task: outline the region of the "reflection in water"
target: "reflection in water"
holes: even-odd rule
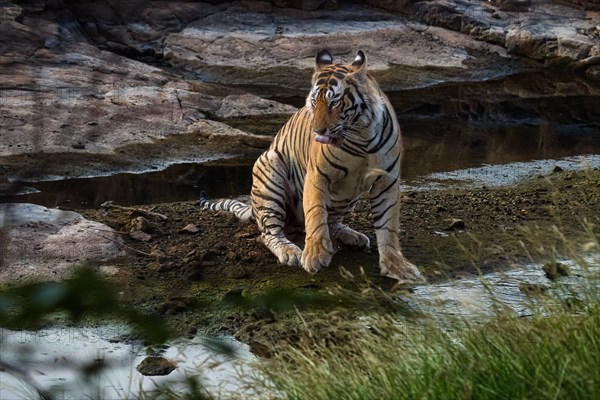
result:
[[[27,184],[33,186],[41,192],[22,196],[12,196],[0,197],[0,202],[30,202],[51,207],[96,208],[106,201],[111,200],[120,205],[147,204],[166,202],[196,200],[203,189],[209,197],[229,197],[249,193],[251,182],[251,171],[247,162],[241,165],[213,166],[194,164],[181,164],[172,166],[163,171],[138,174],[127,173],[104,177],[75,179],[32,183]]]
[[[398,115],[403,130],[404,144],[403,179],[408,181],[434,173],[475,167],[487,164],[498,164],[590,154],[600,154],[600,81],[587,80],[573,73],[546,71],[520,74],[482,82],[446,83],[431,87],[388,93]],[[205,165],[193,164],[174,165],[164,171],[141,174],[119,174],[111,177],[30,183],[26,184],[42,192],[21,196],[0,196],[0,202],[15,201],[27,201],[49,206],[96,207],[107,199],[122,204],[137,204],[192,200],[203,190],[212,198],[228,196],[246,195],[250,192],[252,160],[245,160],[232,167],[230,163]],[[262,134],[273,134],[276,128],[244,121],[244,128]],[[302,104],[304,99],[298,96],[277,99],[293,104]],[[225,121],[234,125],[236,121]]]
[[[470,121],[445,123],[437,121],[425,123],[421,121],[401,121],[403,129],[404,143],[403,179],[409,180],[436,172],[443,172],[479,166],[485,164],[501,164],[513,162],[546,159],[555,159],[569,156],[600,153],[600,128],[585,128],[577,129],[563,126],[539,125],[502,125]]]
[[[573,73],[546,71],[545,72],[527,73],[487,81],[455,84],[443,84],[433,87],[389,93],[390,100],[394,104],[402,126],[405,139],[405,163],[403,173],[405,180],[431,173],[474,167],[484,164],[494,164],[564,157],[569,156],[600,153],[600,82],[587,80]]]

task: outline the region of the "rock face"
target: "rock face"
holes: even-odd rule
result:
[[[121,254],[122,248],[122,240],[114,230],[104,224],[88,220],[76,212],[52,209],[32,204],[8,204],[0,204],[0,282],[19,279],[59,280],[69,276],[73,269],[81,265],[107,262]]]
[[[585,70],[592,77],[600,76],[599,13],[568,5],[594,3],[574,0],[567,4],[541,0],[500,0],[488,1],[440,0],[404,1],[368,0],[350,3],[331,0],[207,2],[134,0],[125,2],[106,0],[89,2],[49,1],[0,3],[0,158],[0,179],[25,180],[44,177],[79,176],[162,167],[171,162],[195,161],[221,157],[232,149],[222,141],[210,141],[217,119],[219,132],[240,138],[235,144],[236,154],[255,153],[268,143],[227,125],[231,119],[238,119],[238,127],[264,127],[261,133],[272,134],[295,108],[261,96],[261,88],[270,88],[266,93],[280,93],[279,99],[305,96],[316,51],[327,46],[341,60],[351,61],[359,47],[367,53],[369,67],[385,91],[427,87],[449,81],[480,80],[507,75],[531,67],[521,56],[541,64]],[[249,117],[261,123],[247,123]]]
[[[108,7],[112,2],[104,1],[68,6],[96,43],[121,53],[154,55],[175,66],[195,71],[215,81],[227,82],[230,70],[209,68],[216,66],[262,68],[283,68],[278,78],[285,82],[285,69],[290,67],[306,69],[317,48],[328,47],[343,54],[359,44],[377,63],[396,64],[399,56],[402,65],[410,65],[413,52],[405,51],[404,41],[431,48],[430,56],[420,60],[445,60],[444,54],[438,55],[440,43],[415,36],[413,30],[424,31],[431,25],[465,34],[477,40],[501,46],[510,53],[521,55],[551,65],[585,68],[598,63],[598,14],[585,10],[598,10],[597,2],[586,0],[499,0],[475,2],[462,0],[431,0],[411,1],[367,0],[350,4],[326,0],[235,2],[192,2],[142,1],[135,2],[141,12],[134,14]],[[450,44],[442,40],[441,48]],[[376,43],[368,44],[373,35]],[[427,25],[417,27],[416,22]]]
[[[26,180],[39,177],[95,175],[105,171],[144,169],[156,155],[137,145],[160,147],[162,139],[190,133],[200,135],[197,122],[210,118],[215,119],[233,115],[290,115],[296,108],[248,94],[239,97],[239,90],[183,79],[162,69],[103,50],[87,39],[84,27],[67,8],[68,4],[38,2],[21,6],[0,4],[0,147],[0,183],[3,175],[14,180]],[[188,154],[172,157],[179,162],[223,156],[224,149],[189,139],[185,144]],[[15,156],[22,156],[20,166],[10,167]],[[242,153],[256,147],[240,145],[237,150]],[[128,15],[119,17],[113,13],[109,17],[119,21]],[[232,129],[234,135],[246,135],[241,131]],[[227,125],[220,124],[221,131],[228,129]]]

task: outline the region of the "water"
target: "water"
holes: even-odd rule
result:
[[[508,312],[521,317],[529,317],[538,312],[543,312],[544,302],[554,299],[586,301],[586,296],[600,291],[600,254],[586,256],[581,264],[568,259],[560,262],[571,270],[571,276],[558,278],[555,282],[547,278],[540,264],[534,264],[507,271],[490,273],[479,277],[460,279],[437,284],[418,286],[411,295],[411,301],[427,314],[443,320],[444,316],[460,316],[472,321],[489,319],[497,315],[497,311]]]
[[[493,165],[506,165],[498,174],[512,174],[507,168],[522,168],[518,163],[536,160],[554,160],[575,156],[600,154],[600,82],[588,80],[573,73],[546,71],[519,74],[481,82],[448,82],[436,86],[387,93],[396,110],[403,130],[405,148],[402,173],[404,182],[413,186],[432,174]],[[195,200],[203,189],[212,198],[245,195],[250,192],[252,159],[243,159],[232,166],[231,162],[192,163],[172,165],[164,170],[135,174],[117,174],[107,177],[22,182],[18,185],[0,187],[0,202],[31,202],[50,207],[96,207],[108,200],[125,205]],[[286,97],[276,96],[273,89],[245,87],[264,96],[298,106],[303,104],[304,98],[296,92]],[[261,128],[260,124],[242,121],[228,121],[234,126],[252,129],[253,133],[272,134],[277,128]],[[25,193],[7,197],[6,193]]]
[[[21,375],[0,371],[0,400],[38,399],[37,388],[54,395],[54,398],[78,400],[83,398],[100,399],[112,399],[145,398],[151,391],[161,387],[168,387],[178,393],[185,393],[186,379],[196,377],[215,398],[234,393],[252,399],[251,389],[245,386],[242,377],[254,371],[251,365],[256,361],[256,357],[250,353],[248,347],[232,338],[220,339],[234,350],[234,356],[230,357],[207,349],[202,338],[176,340],[169,344],[161,355],[176,364],[177,368],[167,376],[157,376],[145,377],[136,370],[137,365],[146,357],[146,349],[138,342],[123,342],[119,338],[129,333],[129,329],[121,325],[108,325],[99,327],[58,327],[32,331],[15,331],[0,329],[0,339],[2,346],[2,362],[18,368]],[[97,373],[85,375],[85,365],[101,366]]]
[[[133,173],[123,173],[110,176],[20,183],[12,186],[13,193],[19,190],[30,192],[25,194],[0,196],[0,202],[29,202],[50,207],[85,208],[98,208],[102,203],[111,200],[120,205],[147,204],[195,200],[202,190],[212,197],[229,197],[249,193],[251,182],[251,167],[248,160],[244,164],[233,166],[229,165],[183,164],[172,165],[164,170],[137,174]]]

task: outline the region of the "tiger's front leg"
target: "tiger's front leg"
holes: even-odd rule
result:
[[[306,240],[301,263],[303,268],[310,273],[315,273],[330,264],[334,252],[328,226],[328,213],[327,208],[330,201],[330,196],[327,184],[323,176],[313,170],[309,170],[306,175],[303,196],[303,203],[305,222]]]
[[[371,207],[380,261],[380,271],[381,275],[396,279],[402,283],[406,282],[411,283],[423,281],[421,274],[417,267],[406,259],[401,252],[399,240],[400,194],[399,183],[397,178],[386,175],[380,177],[371,188],[370,195]]]

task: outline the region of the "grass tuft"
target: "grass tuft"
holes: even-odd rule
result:
[[[580,314],[563,313],[559,315],[524,318],[505,315],[485,324],[472,324],[463,320],[455,320],[450,329],[428,321],[399,323],[388,318],[377,317],[366,326],[358,322],[348,322],[343,329],[346,335],[343,343],[336,344],[330,338],[308,335],[301,344],[280,349],[266,365],[264,373],[285,399],[431,399],[566,398],[579,399],[594,398],[600,390],[600,306],[596,304]]]

